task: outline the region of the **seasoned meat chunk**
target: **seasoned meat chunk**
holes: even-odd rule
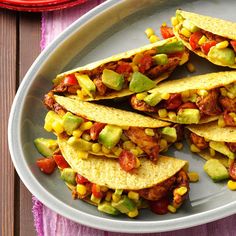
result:
[[[219,103],[220,103],[224,111],[225,110],[231,112],[236,112],[236,98],[232,99],[231,99],[227,97],[220,97],[219,99]]]
[[[107,88],[103,83],[101,78],[95,78],[93,81],[96,87],[99,94],[99,95],[103,96],[106,92]]]
[[[130,102],[132,107],[137,110],[141,111],[150,112],[157,112],[157,108],[153,107],[149,105],[143,101],[137,99],[136,96],[137,95],[133,95],[131,98]]]
[[[208,144],[203,137],[196,135],[198,134],[192,133],[190,135],[191,142],[197,147],[201,150],[203,150],[207,148],[208,146]]]

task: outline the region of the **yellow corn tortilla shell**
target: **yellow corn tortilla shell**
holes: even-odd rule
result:
[[[57,75],[56,79],[64,78],[66,75],[74,73],[79,73],[83,74],[84,71],[87,71],[92,70],[101,66],[107,63],[114,62],[118,61],[122,59],[126,59],[131,57],[139,53],[156,48],[157,46],[161,46],[167,43],[169,43],[173,41],[176,41],[176,37],[173,37],[168,39],[159,41],[155,43],[146,45],[142,47],[138,48],[125,52],[100,60],[72,70]],[[83,100],[87,101],[97,100],[106,99],[110,99],[120,97],[124,97],[133,94],[133,92],[131,92],[128,88],[120,91],[115,91],[107,95],[103,96],[98,95],[94,98],[88,97]],[[168,72],[163,73],[157,78],[153,80],[154,82],[155,80],[156,84],[169,77],[172,71],[168,71]],[[186,52],[185,52],[187,56],[190,53]],[[74,98],[77,96],[71,96]],[[78,96],[77,99],[79,99]]]
[[[216,141],[221,142],[236,142],[236,128],[234,127],[226,127],[222,128],[218,126],[217,122],[210,122],[210,123],[198,125],[191,125],[187,126],[188,129],[194,133],[208,140]]]
[[[107,124],[115,125],[120,126],[125,126],[144,127],[155,128],[167,126],[169,125],[169,123],[155,119],[145,116],[131,112],[125,111],[110,107],[102,106],[104,105],[99,105],[83,101],[75,100],[67,97],[59,96],[55,95],[55,101],[67,110],[77,115],[88,119],[89,120]]]
[[[99,157],[91,155],[86,159],[80,159],[76,156],[79,150],[75,147],[73,148],[62,138],[58,138],[58,144],[62,154],[71,167],[73,169],[93,183],[113,189],[118,189],[137,190],[151,187],[155,185],[164,181],[174,175],[184,167],[188,162],[186,161],[164,156],[160,156],[156,164],[144,158],[140,158],[141,166],[133,173],[129,173],[121,169],[121,168],[117,160],[104,158]]]
[[[231,22],[220,19],[207,16],[201,15],[194,13],[178,10],[178,11],[183,17],[191,22],[201,29],[208,31],[214,34],[234,40],[236,40],[236,23]],[[182,39],[179,35],[179,34],[178,30],[182,23],[179,24],[173,28],[174,33],[177,38],[182,41],[185,46],[191,51],[204,58],[205,58],[214,64],[221,66],[227,66],[232,68],[236,68],[236,63],[233,65],[226,65],[218,61],[213,60],[206,55],[201,51],[199,50],[197,51],[193,50],[189,43]]]

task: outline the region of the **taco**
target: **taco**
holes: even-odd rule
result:
[[[106,156],[112,158],[117,158],[121,166],[124,170],[129,171],[140,166],[139,157],[144,155],[155,163],[158,158],[159,152],[167,150],[168,146],[177,141],[183,139],[183,127],[179,124],[168,127],[169,123],[138,114],[113,108],[60,96],[55,95],[49,98],[48,94],[46,100],[51,102],[50,110],[46,116],[44,128],[48,131],[53,131],[58,136],[66,137],[68,143],[72,146],[80,146],[80,151],[78,155],[82,157],[87,157],[89,153],[98,156]],[[51,104],[54,98],[53,105]]]
[[[178,64],[182,64],[186,62],[189,54],[182,42],[173,37],[173,38],[168,39],[151,44],[119,54],[113,56],[63,73],[58,75],[53,81],[54,86],[52,90],[55,93],[59,95],[73,96],[75,98],[82,100],[93,100],[108,99],[127,96],[135,92],[140,92],[148,90],[154,87],[159,82],[167,78]]]
[[[172,18],[173,29],[175,36],[179,38],[189,50],[217,65],[222,66],[227,66],[232,68],[236,68],[236,60],[235,62],[236,54],[236,23],[215,18],[184,11],[180,10],[176,10],[176,17]]]
[[[189,188],[189,180],[186,172],[187,162],[175,158],[160,156],[156,164],[144,158],[140,158],[141,167],[132,173],[124,171],[114,159],[106,159],[91,155],[86,159],[82,159],[78,158],[79,147],[69,145],[66,139],[58,137],[58,142],[61,153],[71,168],[61,169],[61,176],[72,191],[73,197],[81,199],[98,206],[98,210],[113,215],[117,215],[121,213],[126,214],[130,217],[137,217],[139,209],[149,205],[152,211],[161,214],[167,213],[169,208],[173,212],[181,205],[188,196]]]
[[[152,116],[164,120],[184,124],[192,124],[207,123],[207,122],[219,119],[219,126],[236,126],[236,122],[231,115],[235,115],[236,111],[236,71],[230,71],[226,72],[213,73],[184,78],[161,83],[148,92],[136,94],[131,97],[131,106],[137,110],[147,112]]]
[[[206,160],[212,160],[210,159],[218,160],[228,169],[228,173],[224,171],[222,176],[220,170],[216,172],[216,176],[213,175],[213,179],[216,181],[221,180],[221,178],[225,178],[230,177],[236,180],[236,174],[235,169],[232,174],[231,169],[236,167],[236,164],[234,160],[236,156],[236,128],[230,127],[226,127],[222,128],[217,125],[217,122],[210,122],[210,123],[198,125],[191,125],[187,127],[189,131],[188,135],[188,139],[191,147],[191,151],[195,152]]]

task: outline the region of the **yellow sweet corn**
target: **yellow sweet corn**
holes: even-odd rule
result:
[[[160,150],[162,151],[167,149],[168,148],[168,144],[166,140],[165,139],[161,139],[160,142]]]
[[[190,91],[188,90],[181,92],[181,96],[182,98],[186,98],[190,97]]]
[[[168,23],[164,22],[163,21],[162,26],[167,26],[167,24]]]
[[[139,67],[133,63],[131,63],[131,65],[133,72],[135,72],[139,71]],[[129,82],[131,79],[130,77],[130,79]]]
[[[105,200],[109,202],[110,201],[111,201],[112,196],[112,192],[110,191],[109,190],[106,194]]]
[[[186,65],[189,72],[191,72],[191,73],[196,71],[196,69],[194,65],[192,63],[188,62]]]
[[[125,141],[123,144],[123,148],[127,150],[129,150],[135,148],[135,144],[131,141]]]
[[[136,163],[135,168],[138,168],[141,164],[139,158],[136,157]]]
[[[82,99],[83,101],[84,97],[83,92],[81,90],[77,90],[77,95],[81,101]]]
[[[183,27],[180,31],[181,34],[188,38],[191,36],[191,32],[185,28]]]
[[[83,132],[82,130],[78,129],[77,129],[73,131],[72,135],[77,138],[80,138]]]
[[[149,136],[154,136],[155,134],[153,130],[154,129],[146,128],[145,130],[145,134],[147,134]]]
[[[190,149],[192,152],[196,152],[197,153],[201,151],[198,147],[193,144],[191,144]]]
[[[221,95],[223,96],[227,96],[227,92],[226,88],[220,88]]]
[[[52,127],[54,131],[58,134],[62,133],[64,130],[64,129],[61,123],[57,121],[55,121],[52,123]]]
[[[198,182],[199,180],[199,176],[197,172],[188,172],[188,175],[190,182]]]
[[[133,191],[129,191],[128,193],[128,197],[133,200],[139,200],[139,193]]]
[[[111,150],[107,148],[104,146],[102,146],[102,152],[106,154],[109,154]]]
[[[101,151],[101,145],[99,143],[95,143],[93,144],[92,145],[92,152],[97,153]]]
[[[52,130],[52,123],[48,122],[45,122],[44,127],[45,130],[49,132],[53,131]]]
[[[141,101],[142,100],[147,96],[147,92],[142,92],[144,93],[138,93],[136,96],[137,99]]]
[[[145,31],[145,33],[147,36],[149,38],[156,33],[155,32],[152,28],[147,28]]]
[[[183,147],[183,143],[179,142],[175,142],[177,143],[174,143],[174,145],[177,150],[181,150]]]
[[[151,35],[149,39],[150,43],[154,43],[161,40],[160,39],[159,37],[155,35]]]
[[[180,187],[174,190],[175,192],[176,193],[182,196],[186,193],[188,189],[186,189],[188,188],[183,186],[181,187]]]
[[[204,35],[203,35],[198,42],[199,45],[203,45],[207,40],[207,37]]]
[[[179,65],[182,65],[186,63],[189,59],[189,54],[188,53],[184,53],[182,56],[180,62],[179,60]]]
[[[215,47],[219,49],[223,49],[228,47],[229,43],[229,42],[225,40],[226,41],[224,41],[217,43]]]
[[[218,126],[222,128],[225,127],[225,123],[223,118],[221,115],[218,120]]]
[[[227,96],[231,99],[234,99],[235,97],[235,95],[233,93],[229,92],[227,92]]]
[[[86,186],[82,184],[77,184],[76,189],[77,192],[81,195],[85,195],[87,191]]]
[[[176,208],[174,206],[170,205],[168,205],[168,211],[172,213],[175,213],[176,212]]]
[[[162,99],[167,100],[169,99],[170,95],[169,93],[162,93],[161,96]]]
[[[208,91],[203,89],[199,89],[201,90],[197,90],[197,94],[200,96],[204,96],[208,95]]]
[[[132,62],[136,65],[138,65],[139,64],[141,59],[142,59],[143,55],[142,53],[137,53],[133,58]]]
[[[121,198],[121,196],[113,193],[112,196],[113,203],[114,202],[118,202]]]
[[[168,114],[166,109],[159,109],[158,112],[158,114],[160,118],[164,118],[167,117]]]
[[[138,151],[138,155],[140,155],[144,153],[144,152],[141,148],[137,146],[136,149]]]
[[[118,157],[121,153],[122,152],[122,148],[118,147],[114,147],[113,149],[112,147],[112,152]]]
[[[179,23],[177,18],[175,17],[171,17],[171,23],[174,27],[175,26]]]
[[[213,158],[215,155],[215,150],[211,148],[209,148],[210,154]]]
[[[140,155],[139,154],[138,150],[135,148],[131,149],[130,150],[131,154],[132,153],[136,156]]]
[[[168,117],[171,119],[169,120],[175,121],[176,119],[176,113],[171,111],[172,112],[168,112]]]
[[[85,130],[89,130],[93,125],[94,124],[90,121],[86,121],[88,122],[83,122],[80,126],[80,130],[85,131]]]
[[[82,135],[82,138],[87,141],[90,141],[91,140],[91,136],[89,134],[85,133]]]
[[[88,158],[88,152],[82,151],[78,151],[77,154],[79,159],[84,159]]]
[[[231,180],[229,180],[227,184],[228,188],[231,190],[235,191],[236,189],[236,182]]]
[[[126,214],[131,218],[133,218],[139,215],[137,214],[139,213],[137,208],[134,208],[136,209],[127,213],[129,214]]]

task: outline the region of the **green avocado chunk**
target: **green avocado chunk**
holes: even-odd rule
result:
[[[221,63],[225,65],[234,65],[235,63],[235,54],[233,50],[229,48],[227,48],[219,49],[214,46],[212,46],[208,54],[209,59],[213,60],[212,61]]]
[[[206,162],[204,166],[204,170],[211,178],[214,182],[215,182],[230,178],[227,170],[225,167],[219,160],[215,159],[211,159],[207,161]]]
[[[185,47],[183,43],[180,41],[177,41],[173,42],[167,43],[163,45],[157,47],[157,50],[158,54],[168,54],[178,52],[184,51]]]
[[[67,112],[63,117],[62,119],[63,123],[62,122],[65,131],[66,131],[68,135],[71,135],[74,130],[78,128],[83,121],[84,120],[80,117],[76,116],[69,112]]]
[[[106,202],[104,202],[100,204],[98,204],[98,210],[102,212],[104,212],[111,215],[118,215],[119,213],[119,211],[115,208],[108,202],[104,201]]]
[[[69,145],[73,146],[80,151],[90,151],[92,147],[92,143],[81,138],[77,138],[72,136],[72,137],[69,138],[67,142],[68,142]]]
[[[199,30],[199,28],[191,22],[188,20],[184,20],[182,24],[184,28],[186,28],[188,30],[193,33]]]
[[[114,147],[120,140],[122,133],[122,128],[118,127],[119,126],[110,125],[106,125],[103,129],[99,134],[99,139],[98,137],[99,142],[105,146],[106,148],[110,149]]]
[[[155,106],[162,100],[161,95],[159,92],[154,92],[156,93],[152,93],[148,95],[144,98],[144,100],[147,104],[151,106]]]
[[[39,153],[46,157],[50,157],[54,154],[53,153],[56,149],[58,147],[57,140],[41,138],[37,138],[34,140],[34,144],[37,149]]]
[[[112,202],[111,204],[114,208],[118,209],[121,213],[127,213],[134,210],[136,207],[136,206],[135,202],[130,199],[125,195],[121,197],[121,200],[116,203],[117,202]]]
[[[132,75],[132,77],[129,86],[129,90],[133,92],[138,93],[146,91],[155,87],[156,83],[143,74],[139,72],[134,72]]]
[[[157,65],[164,65],[168,63],[168,56],[165,54],[156,54],[156,55],[152,57]]]
[[[198,109],[182,109],[178,111],[176,119],[177,122],[183,124],[198,124],[200,120],[200,113]]]
[[[91,97],[93,98],[95,94],[96,90],[96,87],[92,80],[90,79],[88,75],[83,75],[76,73],[75,75],[81,88]]]
[[[108,69],[104,69],[103,72],[102,76],[102,80],[103,84],[104,84],[109,88],[118,91],[122,89],[124,82],[124,76],[120,74],[119,74],[114,71]]]
[[[61,179],[70,184],[71,184],[75,186],[76,184],[75,178],[76,176],[76,172],[71,168],[64,168],[61,172]]]
[[[230,150],[224,142],[222,142],[210,141],[209,144],[210,147],[215,150],[223,154],[224,156],[225,154],[228,158],[233,159],[235,158],[235,154],[231,151]]]
[[[173,127],[164,127],[161,131],[161,136],[168,142],[172,143],[176,141],[177,139],[177,133],[175,128]]]

